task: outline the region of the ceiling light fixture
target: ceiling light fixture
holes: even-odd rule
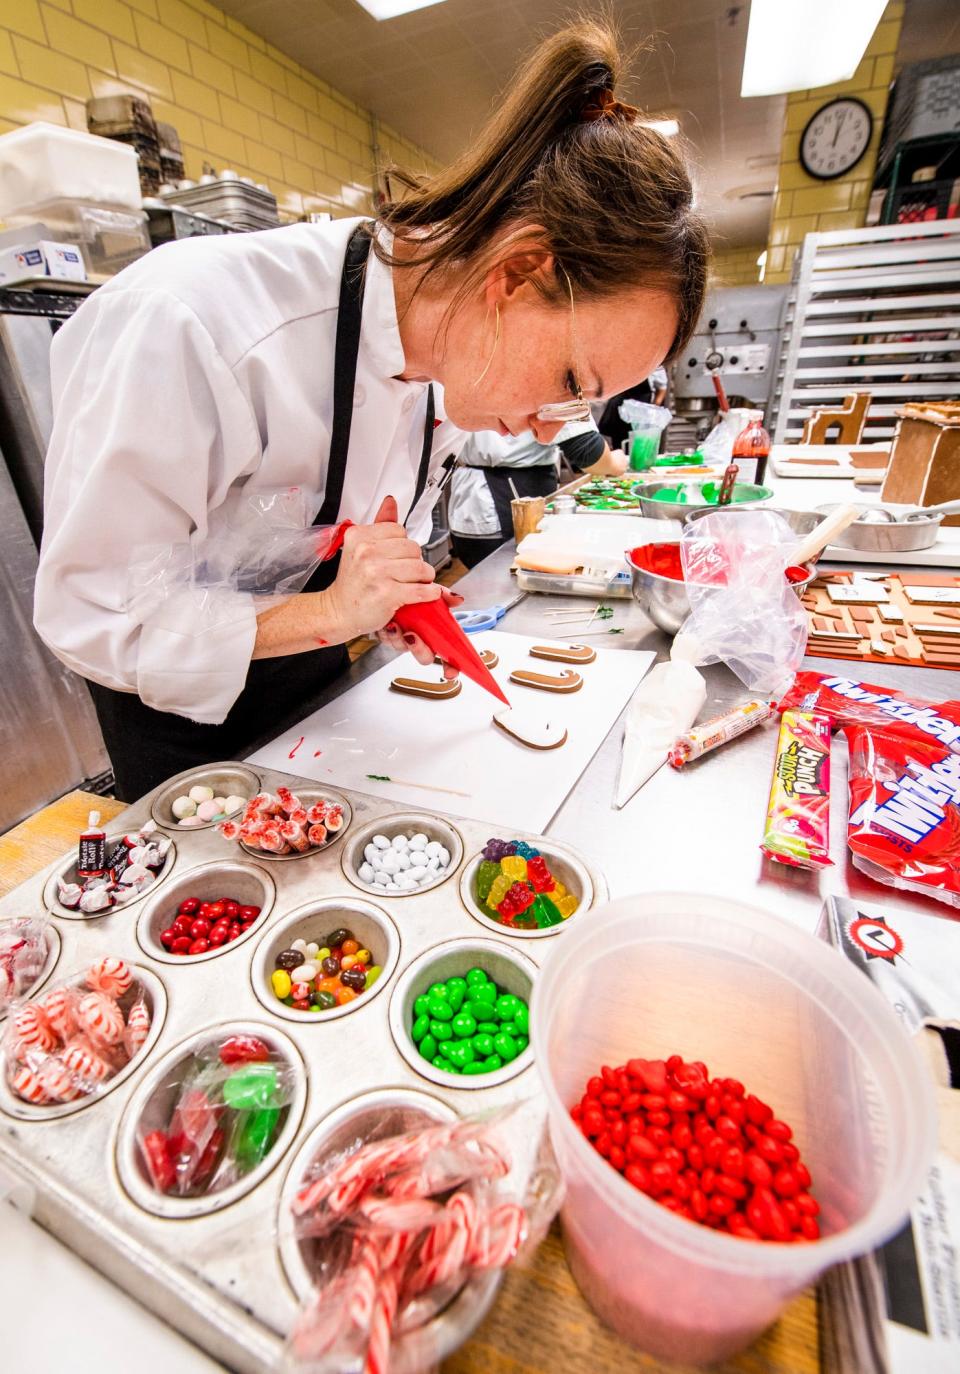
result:
[[[679,131],[679,122],[675,119],[656,119],[652,120],[645,120],[639,121],[642,125],[666,137],[671,137],[676,135]]]
[[[750,14],[741,88],[742,97],[768,96],[824,86],[849,79],[854,74],[887,4],[885,0],[778,0],[751,0]]]
[[[360,4],[374,19],[381,21],[390,19],[440,3],[443,0],[357,0]]]

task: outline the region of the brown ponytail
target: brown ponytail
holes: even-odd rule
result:
[[[534,225],[533,240],[553,253],[559,268],[552,283],[539,287],[547,300],[561,305],[568,299],[565,272],[577,297],[600,298],[639,284],[664,288],[674,295],[680,317],[670,356],[685,346],[700,313],[705,289],[709,251],[706,227],[692,208],[692,185],[682,157],[666,138],[636,122],[634,110],[611,97],[621,72],[617,36],[607,24],[585,20],[563,29],[539,45],[517,75],[502,104],[466,151],[449,168],[430,178],[399,177],[408,192],[383,204],[378,219],[398,240],[417,242],[416,264],[425,271],[420,284],[455,267],[462,297],[490,265],[491,245],[500,230]],[[377,244],[378,257],[396,268],[406,265]]]

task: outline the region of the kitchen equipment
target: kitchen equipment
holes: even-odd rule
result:
[[[575,1278],[591,1305],[619,1334],[661,1359],[701,1365],[723,1359],[746,1345],[778,1316],[787,1301],[831,1265],[871,1250],[899,1228],[924,1179],[935,1149],[936,1115],[928,1071],[890,1006],[844,958],[804,931],[762,910],[707,895],[657,892],[613,901],[555,943],[534,989],[530,1020],[539,1073],[547,1095],[552,1140],[567,1188],[562,1215],[566,1252]],[[707,1064],[712,1074],[735,1077],[792,1124],[822,1209],[823,1239],[803,1246],[747,1243],[692,1224],[632,1187],[586,1140],[568,1114],[599,1065],[617,1065],[635,1057],[664,1059],[675,1053]]]
[[[713,477],[703,479],[663,480],[644,483],[635,489],[643,515],[661,520],[681,521],[689,509],[697,507],[716,508],[721,483]],[[749,504],[753,506],[766,505],[773,499],[773,492],[768,488],[748,483],[736,482],[731,505]],[[671,500],[658,497],[660,492],[677,493]]]
[[[243,230],[258,230],[277,226],[279,222],[276,198],[265,186],[241,179],[234,173],[224,171],[220,176],[200,185],[181,187],[159,193],[158,199],[230,224],[233,228]]]
[[[791,552],[787,560],[787,564],[803,564],[814,558],[829,544],[857,519],[860,508],[848,502],[837,507],[807,535],[803,536],[800,542]]]
[[[131,93],[124,93],[91,98],[86,101],[86,117],[88,130],[92,134],[113,140],[133,148],[137,155],[141,190],[144,195],[152,195],[158,190],[163,179],[158,129],[149,101]]]
[[[632,594],[637,603],[658,628],[671,635],[677,634],[690,614],[691,607],[685,584],[682,580],[668,577],[650,571],[637,562],[633,556],[634,551],[626,551],[625,558],[630,570]],[[802,595],[817,575],[815,567],[805,563],[809,575],[801,581],[791,583],[798,596]]]
[[[802,536],[809,534],[825,517],[821,511],[813,512],[767,507],[786,521],[795,534]],[[683,525],[688,524],[712,513],[717,507],[699,507],[688,511],[683,517]],[[734,514],[750,507],[724,507],[727,512]]]
[[[99,203],[130,210],[140,210],[141,194],[135,150],[119,143],[69,128],[38,121],[0,135],[0,218],[10,226],[20,223],[39,218],[34,208],[62,199]]]
[[[859,551],[896,553],[921,550],[932,547],[936,542],[944,515],[960,510],[960,501],[951,501],[938,506],[920,508],[890,504],[881,506],[861,508],[861,516],[830,542],[835,546]],[[826,516],[837,507],[832,503],[816,508]]]

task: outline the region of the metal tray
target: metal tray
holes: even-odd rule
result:
[[[146,970],[166,992],[166,1014],[153,1044],[110,1093],[81,1110],[55,1117],[21,1103],[12,1116],[7,1095],[0,1095],[0,1169],[34,1192],[34,1219],[122,1288],[229,1368],[244,1374],[281,1374],[284,1339],[296,1315],[303,1274],[293,1261],[286,1203],[313,1151],[354,1111],[369,1113],[370,1094],[387,1094],[466,1114],[537,1095],[538,1085],[530,1067],[536,1046],[486,1087],[481,1079],[437,1081],[437,1071],[421,1072],[399,1050],[403,1004],[434,956],[448,970],[461,944],[466,968],[472,951],[489,951],[531,979],[554,941],[514,938],[506,928],[484,929],[470,901],[464,874],[490,836],[504,833],[498,825],[399,807],[383,800],[347,792],[353,816],[332,847],[314,852],[305,863],[273,863],[246,853],[211,829],[176,830],[176,857],[148,901],[78,921],[48,905],[63,946],[54,972],[58,981],[80,973],[92,959],[113,952]],[[138,1166],[130,1141],[136,1114],[169,1080],[175,1061],[203,1036],[245,1022],[295,1051],[306,1070],[294,1120],[279,1139],[252,1188],[219,1200],[215,1209],[165,1207],[158,1194],[151,1212],[135,1180]],[[267,990],[253,981],[267,976],[284,927],[301,921],[316,909],[320,927],[355,914],[385,932],[383,975],[369,992],[338,1013],[292,1018],[283,1003],[273,1012]],[[274,900],[248,938],[225,946],[215,957],[162,961],[149,935],[167,897],[175,898],[192,872],[203,883],[222,864],[225,890],[237,873],[257,869]],[[371,890],[350,872],[351,840],[373,823],[390,835],[409,824],[431,832],[453,828],[464,842],[444,881],[412,896]],[[435,1320],[440,1349],[448,1353],[468,1337],[493,1300],[496,1283],[483,1280],[468,1285]],[[571,922],[590,919],[590,907],[606,899],[606,882],[589,860],[552,840],[542,839],[544,851],[564,859],[561,881],[586,885],[586,900]],[[0,901],[0,918],[42,912],[48,881],[73,855],[63,857]],[[121,834],[146,821],[165,784],[115,818],[110,831]],[[261,768],[263,788],[317,789],[315,782]]]

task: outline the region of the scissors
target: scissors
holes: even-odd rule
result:
[[[484,608],[468,610],[462,608],[454,611],[453,615],[465,633],[470,634],[495,629],[508,610],[525,596],[526,592],[521,593],[504,603],[497,603]]]

